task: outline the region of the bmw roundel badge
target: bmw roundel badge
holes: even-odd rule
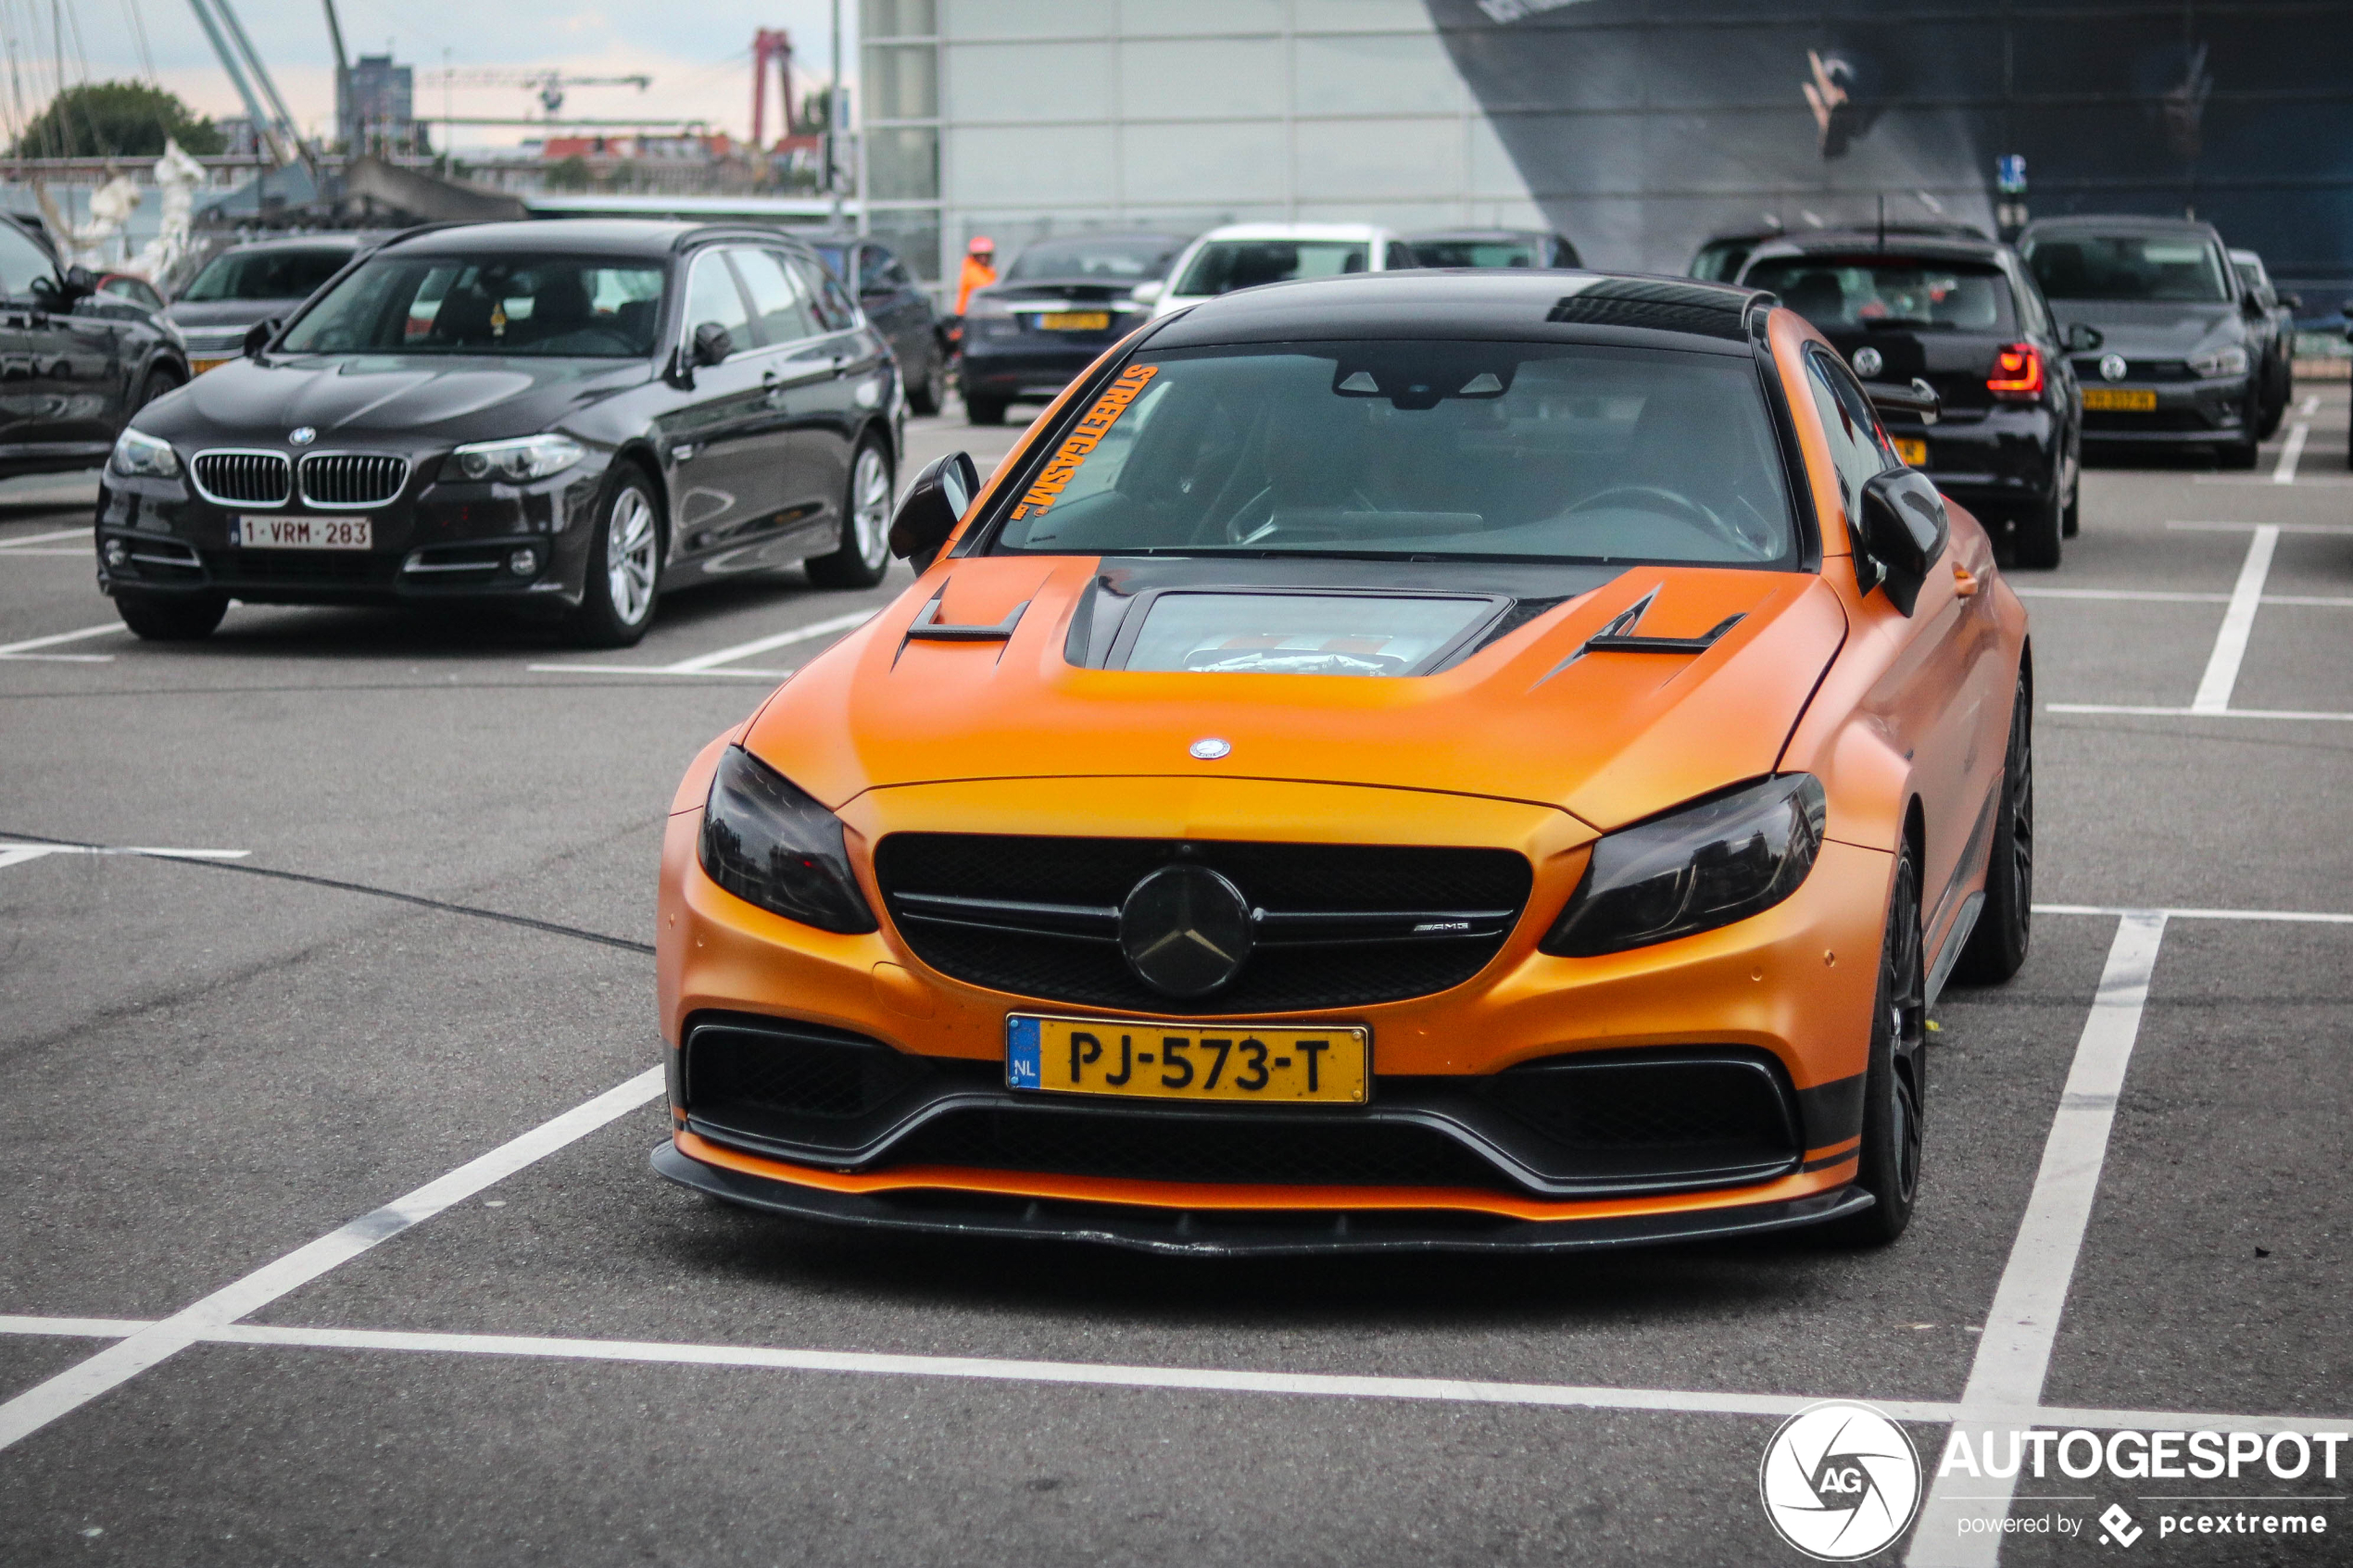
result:
[[[288,437],[290,444],[296,445],[307,445],[315,441],[317,433],[314,427],[306,425],[293,429]]]

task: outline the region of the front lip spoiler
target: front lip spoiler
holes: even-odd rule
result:
[[[1856,1185],[1774,1203],[1592,1220],[1528,1221],[1485,1216],[1452,1223],[1433,1212],[1345,1211],[1210,1213],[1136,1206],[1007,1198],[942,1189],[882,1197],[814,1188],[701,1164],[666,1140],[654,1148],[649,1160],[657,1175],[740,1206],[824,1223],[970,1238],[1063,1241],[1189,1257],[1275,1256],[1434,1252],[1549,1252],[1724,1239],[1818,1224],[1861,1213],[1876,1200]]]

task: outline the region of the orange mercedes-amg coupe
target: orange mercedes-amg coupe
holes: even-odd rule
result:
[[[653,1155],[661,1174],[736,1203],[837,1223],[1007,1237],[1064,1237],[1186,1253],[1560,1248],[1720,1236],[1825,1223],[1860,1243],[1894,1238],[1912,1214],[1921,1164],[1927,1010],[1948,977],[2007,979],[2028,944],[2032,824],[2027,621],[1978,524],[1903,464],[1884,426],[1934,419],[1932,391],[1861,383],[1806,321],[1755,291],[1580,272],[1413,271],[1267,286],[1210,301],[1142,328],[1072,385],[983,484],[962,454],[928,468],[900,502],[892,544],[923,570],[900,599],[802,670],[695,760],[673,803],[661,881],[659,978],[673,1134]]]

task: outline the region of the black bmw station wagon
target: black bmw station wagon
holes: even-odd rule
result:
[[[463,597],[503,601],[560,616],[582,644],[621,646],[642,636],[664,586],[801,561],[821,586],[865,586],[880,580],[906,408],[888,345],[806,247],[773,230],[639,221],[536,221],[428,228],[396,237],[339,273],[286,320],[255,327],[244,356],[145,408],[114,447],[100,488],[96,538],[101,584],[140,636],[179,640],[209,634],[233,597],[258,603],[422,603]]]

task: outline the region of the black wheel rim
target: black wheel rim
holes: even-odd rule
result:
[[[2011,746],[2012,773],[2010,781],[2010,825],[2018,925],[2022,933],[2031,926],[2033,859],[2033,776],[2032,748],[2031,690],[2021,682],[2015,703]]]
[[[1926,1029],[1925,985],[1916,872],[1907,854],[1900,867],[1897,896],[1883,955],[1882,992],[1887,999],[1891,1058],[1888,1112],[1894,1182],[1898,1198],[1908,1206],[1917,1191],[1921,1158],[1920,1087]]]

